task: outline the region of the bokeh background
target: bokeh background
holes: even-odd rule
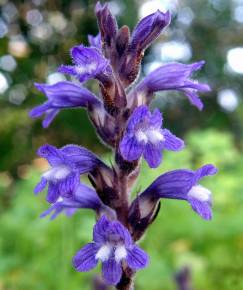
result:
[[[200,290],[239,290],[243,289],[243,157],[242,153],[243,137],[243,81],[243,0],[112,0],[110,6],[120,25],[127,24],[132,28],[140,18],[158,9],[171,11],[173,16],[171,25],[145,54],[142,73],[146,74],[160,64],[170,61],[191,62],[203,59],[208,63],[196,77],[212,85],[212,92],[202,97],[205,104],[205,110],[200,113],[181,95],[170,93],[158,95],[155,102],[164,113],[166,126],[185,139],[188,147],[180,153],[166,153],[164,162],[157,170],[149,170],[144,164],[138,187],[144,188],[157,176],[167,170],[178,168],[196,168],[206,163],[213,163],[220,169],[217,176],[204,182],[214,193],[214,219],[210,222],[203,221],[182,201],[163,201],[159,216],[142,242],[142,246],[151,256],[151,266],[138,274],[136,290],[171,290],[176,288],[173,278],[175,272],[187,265],[192,271],[193,289]],[[90,289],[90,281],[95,272],[84,274],[75,272],[71,265],[72,256],[85,243],[90,241],[95,216],[88,211],[80,211],[70,219],[62,215],[52,222],[38,217],[48,206],[42,194],[37,197],[33,195],[33,189],[46,165],[43,160],[38,159],[35,154],[38,147],[47,142],[60,147],[70,142],[87,146],[109,161],[110,155],[106,148],[100,145],[84,111],[80,110],[61,111],[49,129],[43,130],[40,120],[34,121],[28,117],[29,109],[45,100],[33,86],[34,82],[54,83],[66,78],[55,71],[60,64],[69,62],[69,50],[74,44],[87,43],[87,34],[97,34],[97,26],[93,11],[95,1],[61,0],[34,0],[16,1],[0,0],[0,273],[0,290],[7,290],[81,290]],[[97,89],[97,83],[88,83],[93,90]]]

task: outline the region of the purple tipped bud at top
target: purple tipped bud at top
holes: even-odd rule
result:
[[[170,12],[163,13],[159,10],[154,13],[147,16],[140,21],[135,28],[132,33],[130,42],[127,49],[124,57],[121,62],[119,73],[124,86],[128,86],[135,81],[138,76],[140,69],[140,65],[143,55],[143,51],[159,36],[165,26],[166,27],[170,22]]]
[[[130,46],[131,50],[135,50],[139,52],[140,53],[141,52],[153,42],[161,33],[164,28],[168,25],[169,25],[171,17],[169,12],[164,13],[159,10],[154,13],[147,16],[140,21],[135,28],[132,34],[131,38],[131,42]]]
[[[98,2],[95,8],[95,12],[97,17],[99,29],[100,30],[101,38],[105,48],[105,50],[110,48],[116,37],[117,31],[117,23],[115,18],[110,11],[107,3],[103,5]]]
[[[157,108],[155,109],[152,114],[147,106],[141,106],[136,108],[130,118],[129,118],[126,130],[120,144],[120,150],[121,154],[125,160],[129,161],[133,161],[139,159],[143,155],[148,164],[151,168],[155,168],[159,166],[162,160],[162,149],[177,151],[182,150],[184,146],[184,142],[180,139],[171,133],[168,129],[161,129],[163,120],[162,115]]]

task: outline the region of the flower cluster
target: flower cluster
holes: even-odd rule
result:
[[[163,118],[159,109],[150,110],[150,105],[156,92],[175,90],[185,95],[192,104],[200,110],[204,107],[198,95],[199,92],[206,92],[210,90],[209,86],[192,79],[192,74],[203,66],[204,61],[191,64],[172,63],[163,65],[149,74],[137,84],[141,62],[145,49],[157,38],[170,22],[170,12],[163,13],[159,10],[141,20],[130,34],[129,28],[125,26],[119,28],[107,5],[97,3],[95,9],[100,33],[95,37],[90,35],[88,38],[90,46],[78,45],[71,49],[72,65],[60,65],[58,71],[71,76],[71,81],[63,81],[53,85],[36,84],[36,88],[46,95],[47,101],[30,112],[32,119],[45,115],[42,127],[48,127],[55,117],[62,109],[84,107],[87,112],[99,138],[114,151],[114,164],[109,166],[93,153],[85,148],[75,145],[69,145],[59,148],[47,144],[38,149],[38,155],[48,161],[50,169],[43,173],[40,181],[33,191],[37,194],[48,187],[46,199],[50,206],[41,216],[51,215],[51,220],[64,211],[69,217],[81,208],[92,209],[96,214],[97,220],[93,232],[93,241],[77,252],[73,259],[73,264],[76,270],[82,272],[91,270],[101,261],[104,282],[108,285],[116,285],[117,289],[132,289],[135,272],[147,266],[149,259],[147,254],[136,244],[157,216],[160,199],[167,198],[187,201],[194,211],[206,220],[212,219],[212,209],[211,192],[206,188],[198,184],[201,178],[216,174],[217,170],[211,163],[196,170],[179,169],[162,174],[131,202],[130,197],[131,193],[138,176],[142,157],[147,162],[150,168],[157,168],[162,162],[163,150],[178,151],[184,148],[184,141],[163,127]],[[100,89],[99,96],[96,96],[84,86],[87,81],[93,79],[97,81]],[[88,176],[92,187],[87,186],[80,181],[81,174]]]

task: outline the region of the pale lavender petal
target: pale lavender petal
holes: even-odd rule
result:
[[[57,166],[63,163],[64,159],[63,156],[57,148],[51,145],[47,144],[46,144],[44,145],[43,145],[38,149],[37,154],[41,157],[47,159],[47,160],[51,166]]]
[[[195,176],[195,183],[197,183],[202,178],[206,176],[208,176],[215,175],[218,171],[218,170],[214,165],[210,164],[207,164],[201,167],[197,170],[196,169]]]
[[[138,270],[146,267],[149,263],[149,258],[146,252],[144,251],[139,247],[135,245],[131,248],[133,249],[128,249],[128,254],[126,260],[129,267],[135,270]]]
[[[211,202],[205,201],[201,201],[197,199],[191,198],[188,199],[188,200],[191,205],[192,209],[204,219],[206,220],[210,220],[212,219],[212,215]]]
[[[67,145],[58,150],[63,153],[62,154],[66,164],[70,164],[68,165],[74,170],[79,172],[79,174],[83,174],[91,171],[98,166],[105,167],[107,166],[97,157],[97,156],[87,149],[83,147],[76,145]]]
[[[98,262],[98,261],[95,257],[96,254],[98,250],[98,247],[93,243],[89,243],[76,253],[76,254],[73,259],[73,264],[75,268],[78,272],[85,272],[89,271],[94,268],[95,268]]]
[[[144,144],[142,141],[138,141],[136,137],[134,136],[125,135],[122,140],[120,144],[120,150],[121,154],[125,160],[129,161],[133,161],[139,159],[141,156],[144,150]]]
[[[60,110],[58,109],[50,109],[45,112],[45,117],[43,121],[42,120],[42,124],[43,128],[48,128],[51,123],[57,115],[58,114]]]
[[[204,105],[202,101],[200,99],[198,95],[195,91],[196,90],[190,89],[183,89],[180,91],[184,92],[184,93],[187,97],[191,104],[198,108],[201,111],[203,109]]]
[[[145,145],[145,149],[143,154],[144,158],[147,162],[151,169],[152,168],[157,168],[160,164],[162,160],[162,148],[160,144],[155,144],[149,143]]]
[[[50,220],[54,220],[63,210],[64,208],[57,202],[56,202],[40,215],[40,219],[41,218],[47,217],[46,216],[51,214]]]
[[[102,271],[103,277],[107,284],[110,285],[115,285],[120,281],[122,274],[122,269],[121,264],[116,262],[115,259],[111,258],[106,261],[102,263]]]
[[[129,247],[132,243],[133,242],[131,236],[129,232],[120,222],[114,221],[113,221],[111,225],[110,230],[112,233],[113,234],[119,236],[119,240],[121,238],[123,241],[126,247]]]
[[[146,48],[148,46],[159,36],[162,31],[170,22],[170,14],[169,12],[163,13],[162,12],[158,10],[158,11],[145,17],[138,23],[133,32],[131,38],[131,50],[136,50],[140,52]]]
[[[184,147],[184,141],[181,139],[172,134],[169,130],[163,128],[162,133],[165,139],[164,142],[164,148],[168,150],[175,151],[179,151],[183,149]]]
[[[153,126],[153,129],[160,129],[163,125],[163,118],[161,112],[156,108],[151,115],[151,117],[149,123],[152,128]]]
[[[127,130],[129,132],[131,132],[135,130],[137,125],[142,122],[151,115],[150,114],[150,113],[147,106],[143,105],[135,109],[132,114],[128,121]]]
[[[55,203],[57,200],[60,194],[58,189],[58,185],[51,182],[49,182],[48,192],[46,198],[47,202],[51,203]]]
[[[80,176],[78,173],[74,172],[72,172],[65,178],[59,181],[58,184],[59,191],[61,194],[61,196],[68,197],[74,194],[74,193],[78,186],[80,182]]]
[[[88,39],[90,46],[97,47],[95,48],[100,49],[102,48],[101,37],[100,33],[98,33],[97,36],[89,35],[88,34]]]
[[[74,199],[79,203],[80,207],[84,208],[88,208],[96,210],[100,208],[102,205],[101,201],[97,194],[93,189],[88,186],[87,186],[84,184],[80,183],[77,189],[74,194]]]
[[[76,211],[78,209],[82,208],[87,209],[91,209],[97,211],[103,206],[97,194],[94,190],[87,186],[83,184],[79,184],[78,188],[76,190],[72,196],[68,198],[62,198],[53,204],[51,207],[41,214],[41,217],[44,217],[50,214],[51,214],[51,220],[55,219],[58,215],[64,211],[65,211],[66,215],[69,216],[73,215]]]
[[[93,231],[93,240],[98,244],[102,244],[106,243],[107,239],[107,231],[109,230],[111,223],[106,217],[104,214],[95,225]]]
[[[37,194],[42,191],[43,191],[47,184],[47,180],[46,179],[42,177],[40,181],[36,186],[34,189],[34,193]]]

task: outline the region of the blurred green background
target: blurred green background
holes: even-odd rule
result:
[[[243,81],[243,0],[155,0],[149,1],[115,0],[110,2],[110,8],[116,16],[120,25],[127,24],[132,28],[138,19],[159,8],[163,11],[169,9],[173,16],[171,25],[146,53],[144,58],[142,74],[146,74],[161,63],[175,61],[187,63],[202,59],[206,60],[207,64],[197,77],[211,85],[213,89],[211,93],[203,97],[206,109],[201,113],[189,105],[183,96],[171,93],[162,94],[156,98],[155,105],[160,107],[164,114],[166,126],[185,139],[188,147],[180,153],[166,153],[164,163],[157,170],[149,170],[145,164],[137,188],[144,188],[156,177],[164,171],[179,168],[196,168],[206,163],[214,163],[220,170],[216,177],[205,179],[204,184],[214,192],[214,219],[210,222],[202,221],[185,202],[163,201],[159,216],[140,245],[151,255],[151,266],[138,273],[136,290],[168,290],[177,289],[172,277],[177,270],[186,265],[192,269],[193,288],[197,290],[243,290],[243,194],[242,190],[243,162],[242,148],[243,140]],[[59,146],[69,143],[75,143],[90,147],[97,153],[109,159],[109,152],[99,142],[83,110],[62,111],[48,130],[42,129],[41,122],[28,119],[28,112],[34,105],[42,103],[44,99],[33,86],[34,81],[52,83],[65,79],[63,75],[56,72],[58,65],[69,62],[69,50],[75,43],[87,43],[86,34],[97,34],[97,26],[93,11],[95,1],[62,0],[36,0],[16,1],[0,0],[0,111],[1,115],[0,130],[0,290],[67,290],[90,289],[90,281],[95,272],[84,274],[75,272],[71,265],[72,255],[91,238],[94,216],[90,211],[81,211],[69,219],[62,215],[52,222],[47,219],[39,219],[39,214],[48,207],[43,194],[37,197],[32,194],[34,187],[46,165],[42,160],[36,158],[35,152],[39,146],[47,142]],[[91,82],[89,86],[96,91],[96,84]]]

